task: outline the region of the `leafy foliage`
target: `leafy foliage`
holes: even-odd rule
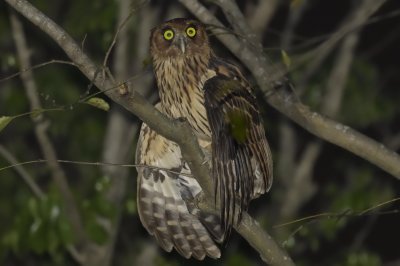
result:
[[[3,248],[11,249],[15,254],[25,253],[29,251],[39,254],[49,253],[54,256],[58,255],[61,252],[69,245],[73,243],[74,239],[70,225],[68,223],[57,193],[48,194],[44,199],[38,199],[34,197],[29,197],[26,202],[27,206],[21,209],[14,218],[14,222],[9,230],[2,239]]]

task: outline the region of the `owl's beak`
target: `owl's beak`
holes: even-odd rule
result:
[[[186,43],[187,45],[186,38],[183,36],[179,36],[176,40],[176,44],[180,50],[181,50],[183,54],[185,54],[186,48]]]

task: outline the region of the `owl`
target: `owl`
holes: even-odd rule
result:
[[[250,201],[269,190],[272,183],[272,159],[258,107],[250,85],[237,66],[216,56],[210,46],[205,26],[196,20],[180,18],[167,21],[151,30],[150,50],[160,101],[155,107],[171,119],[184,118],[192,128],[205,157],[215,189],[216,202],[220,211],[218,215],[203,212],[196,207],[193,200],[202,190],[187,163],[183,160],[180,147],[175,143],[165,138],[144,124],[141,129],[136,152],[136,164],[149,167],[138,167],[138,211],[142,224],[164,250],[170,252],[173,248],[186,258],[192,257],[201,260],[208,256],[212,258],[219,258],[221,254],[218,244],[224,241],[235,223],[240,221],[242,212],[247,210]]]

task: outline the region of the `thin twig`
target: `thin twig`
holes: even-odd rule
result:
[[[22,178],[28,186],[32,191],[34,195],[40,199],[44,199],[45,195],[41,189],[36,183],[33,178],[17,160],[4,146],[0,144],[0,154],[12,165],[13,165],[16,171]]]
[[[368,20],[387,0],[364,0],[361,5],[354,8],[352,12],[348,15],[347,19],[345,19],[340,28],[333,33],[330,38],[313,51],[308,54],[303,55],[306,59],[309,56],[315,59],[312,62],[308,64],[307,68],[304,72],[303,79],[298,83],[300,83],[299,87],[303,87],[307,84],[309,79],[320,67],[323,62],[336,46],[339,41],[345,36],[350,33],[358,30],[362,27],[365,26]]]
[[[315,214],[300,218],[287,222],[279,224],[272,226],[275,228],[280,228],[286,226],[292,225],[297,223],[309,221],[321,218],[330,218],[351,217],[358,216],[358,217],[375,215],[386,214],[392,214],[399,213],[398,209],[389,210],[389,211],[376,212],[372,212],[372,211],[382,207],[396,202],[400,202],[400,196],[377,204],[371,207],[364,210],[358,211],[347,209],[343,211],[339,212],[328,212]]]
[[[26,69],[23,69],[13,74],[6,77],[0,79],[0,83],[4,82],[17,77],[21,75],[23,73],[27,71],[30,71],[41,68],[45,66],[47,66],[51,64],[62,64],[71,65],[75,67],[77,67],[77,66],[74,62],[62,60],[52,59],[54,60],[49,60],[49,61],[38,64],[37,64]]]
[[[103,67],[106,67],[110,55],[116,43],[118,37],[120,33],[124,28],[127,23],[131,18],[134,13],[136,12],[136,8],[132,8],[129,13],[120,23],[115,33],[112,41],[109,47],[108,48],[103,61]]]
[[[82,165],[91,166],[97,166],[95,167],[102,166],[118,167],[131,168],[147,168],[162,171],[168,172],[172,174],[178,175],[182,175],[190,177],[194,177],[193,176],[192,174],[177,172],[167,168],[163,168],[161,167],[148,165],[138,164],[125,164],[121,163],[101,162],[95,162],[81,161],[67,160],[57,159],[57,163],[70,164]],[[16,168],[20,166],[28,165],[33,164],[47,163],[49,162],[45,159],[35,159],[37,160],[33,160],[21,162],[16,162],[9,165],[0,168],[0,172],[9,169]],[[1,144],[0,147],[2,147]]]

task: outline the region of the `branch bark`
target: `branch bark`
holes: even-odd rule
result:
[[[251,47],[239,39],[232,35],[222,34],[223,30],[219,29],[212,29],[218,38],[231,52],[237,56],[246,67],[250,70],[264,94],[267,101],[276,109],[284,114],[311,133],[325,140],[343,148],[370,162],[400,180],[400,156],[396,153],[390,150],[380,143],[347,126],[342,124],[311,110],[300,101],[293,93],[293,88],[288,87],[285,80],[282,80],[283,74],[273,68],[264,54],[255,52]],[[222,23],[202,5],[196,0],[179,0],[183,5],[195,15],[198,19],[204,23],[223,27]],[[382,5],[386,0],[377,0],[376,4]],[[235,24],[235,18],[230,22]]]

